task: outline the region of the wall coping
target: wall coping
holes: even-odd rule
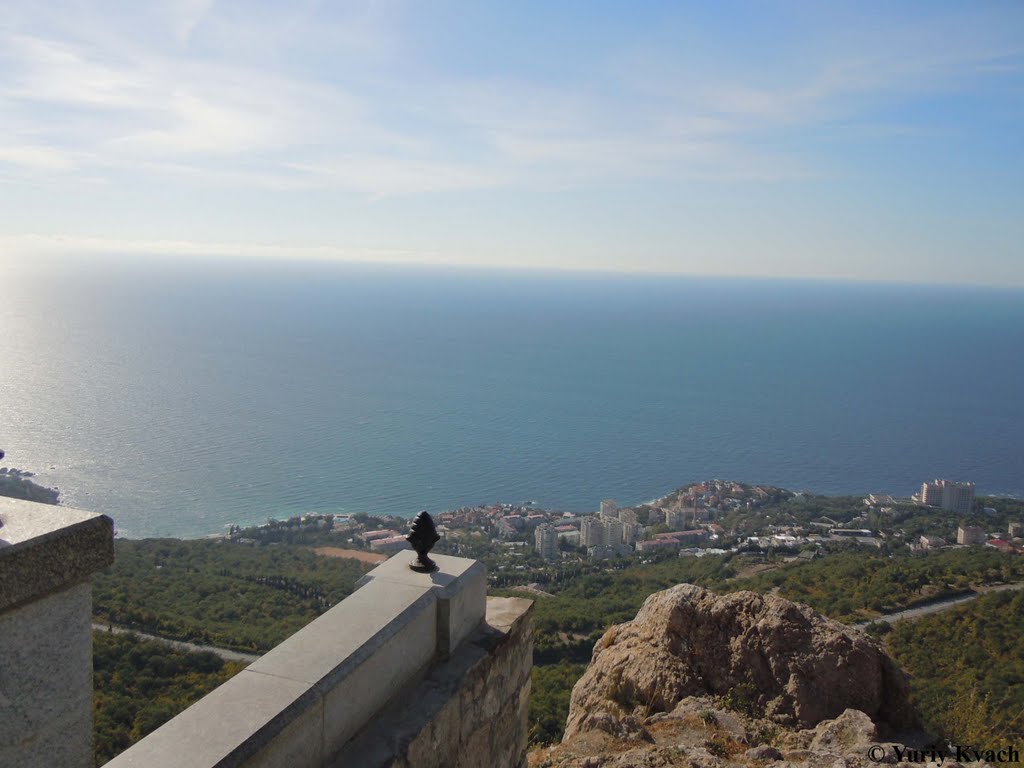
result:
[[[454,639],[468,626],[463,638],[482,624],[486,609],[486,575],[481,563],[461,558],[436,556],[440,570],[432,574],[416,574],[407,568],[411,552],[402,552],[369,573],[355,592],[211,693],[108,763],[109,768],[189,766],[193,768],[271,768],[320,768],[330,760],[387,705],[425,675],[434,663],[450,653],[439,641]]]
[[[113,562],[113,521],[107,516],[67,507],[40,503],[0,496],[0,611],[4,611],[77,584]]]

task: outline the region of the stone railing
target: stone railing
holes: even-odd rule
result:
[[[532,656],[531,600],[486,597],[485,569],[478,561],[435,555],[439,570],[426,575],[408,569],[415,553],[401,552],[363,577],[357,591],[171,721],[107,764],[110,768],[236,768],[342,768],[348,766],[422,768],[433,766],[525,766],[529,685]]]
[[[408,768],[494,766],[511,768],[525,765],[527,703],[532,659],[531,601],[512,598],[487,598],[484,567],[478,561],[435,555],[438,571],[426,575],[407,568],[415,553],[401,552],[363,577],[356,592],[108,764],[112,768],[271,768],[339,768],[351,766]],[[113,523],[108,517],[78,510],[0,497],[0,764],[3,768],[92,767],[91,575],[113,562]]]
[[[73,509],[0,497],[0,766],[7,768],[38,768],[42,766],[81,768],[92,766],[92,644],[91,623],[92,600],[89,576],[113,562],[113,524],[109,517]]]

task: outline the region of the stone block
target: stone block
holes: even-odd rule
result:
[[[343,679],[324,687],[324,727],[325,755],[334,754],[388,702],[401,692],[404,687],[427,669],[436,654],[436,603],[428,591],[416,600],[419,610],[403,617],[403,623],[386,637],[375,636],[372,649]],[[397,585],[380,584],[380,591],[385,592],[393,591]],[[375,590],[371,587],[360,591],[371,597]]]
[[[432,573],[420,573],[408,567],[417,557],[414,551],[401,551],[361,578],[356,585],[360,587],[378,581],[428,588],[434,591],[438,600],[438,619],[437,630],[439,655],[444,659],[481,624],[486,612],[486,571],[482,563],[478,561],[442,555],[433,555],[432,559],[438,564],[438,570]]]
[[[318,685],[325,692],[332,689],[360,665],[395,637],[407,635],[406,628],[411,622],[436,619],[435,598],[428,588],[400,585],[383,586],[379,584],[370,589],[360,589],[281,643],[250,666],[251,670]],[[434,642],[429,631],[423,632],[422,623],[417,626],[418,636],[409,639],[408,653],[414,655],[419,652],[413,646],[427,645],[433,653]]]
[[[323,718],[322,700],[309,685],[246,669],[106,765],[110,768],[197,768],[290,768],[296,766],[319,766],[323,758],[321,733]]]
[[[113,521],[106,516],[65,507],[0,497],[0,612],[81,582],[113,562]]]
[[[0,614],[0,766],[33,768],[47,764],[75,767],[92,765],[92,699],[91,588],[87,583],[77,585]]]
[[[74,509],[0,497],[0,766],[60,765],[69,768],[92,765],[92,710],[91,591],[89,576],[113,562],[113,523],[108,517]]]

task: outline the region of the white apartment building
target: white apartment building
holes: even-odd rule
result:
[[[926,505],[935,506],[962,514],[969,514],[973,508],[975,493],[975,484],[971,482],[957,482],[937,479],[930,483],[926,482],[921,485],[920,502]]]
[[[600,509],[599,513],[601,518],[619,518],[619,509],[616,501],[609,499],[600,502]]]
[[[549,524],[541,524],[535,530],[535,547],[541,558],[548,560],[553,560],[558,558],[559,554],[558,538],[558,533],[555,527]]]

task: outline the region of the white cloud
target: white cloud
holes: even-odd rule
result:
[[[979,32],[939,44],[944,27],[889,30],[872,38],[874,54],[864,54],[864,31],[851,33],[843,45],[808,56],[802,68],[784,74],[767,65],[748,83],[713,67],[699,82],[683,68],[671,69],[674,52],[666,52],[649,67],[623,77],[554,86],[521,77],[453,77],[427,69],[406,82],[395,64],[399,49],[397,11],[386,5],[347,10],[327,23],[311,17],[309,9],[253,9],[249,14],[205,0],[168,0],[119,20],[115,36],[89,15],[65,7],[60,24],[42,30],[27,23],[0,41],[10,73],[0,87],[0,109],[11,122],[32,127],[10,144],[50,149],[8,151],[24,167],[101,175],[108,168],[139,175],[168,172],[218,184],[254,182],[268,188],[322,187],[355,190],[376,196],[426,194],[446,190],[544,186],[654,177],[667,179],[778,180],[814,176],[803,157],[763,151],[759,140],[774,129],[810,130],[838,114],[855,115],[870,101],[903,90],[948,86],[950,73],[1007,66],[1013,47],[985,45]],[[335,45],[343,49],[334,63],[340,70],[293,69],[286,64],[297,42],[317,46],[313,57],[331,57]],[[202,28],[205,44],[221,47],[197,56],[188,46]],[[391,51],[385,68],[369,49]],[[233,47],[232,35],[263,55]]]
[[[241,108],[236,105],[219,104],[189,92],[179,91],[171,95],[165,108],[157,111],[164,117],[161,127],[127,135],[113,140],[111,145],[145,155],[187,155],[211,153],[241,153],[272,145],[281,134],[276,128],[273,119],[254,110]]]
[[[24,35],[0,36],[0,43],[5,51],[4,57],[12,62],[13,75],[10,84],[0,89],[0,95],[8,100],[31,102],[45,102],[65,106],[87,105],[113,107],[135,107],[151,84],[138,68],[133,68],[125,62],[101,62],[79,47],[65,42]]]
[[[15,145],[11,146],[0,146],[0,165],[8,164],[34,170],[49,171],[67,171],[75,168],[75,162],[70,154],[52,147],[35,145]]]

